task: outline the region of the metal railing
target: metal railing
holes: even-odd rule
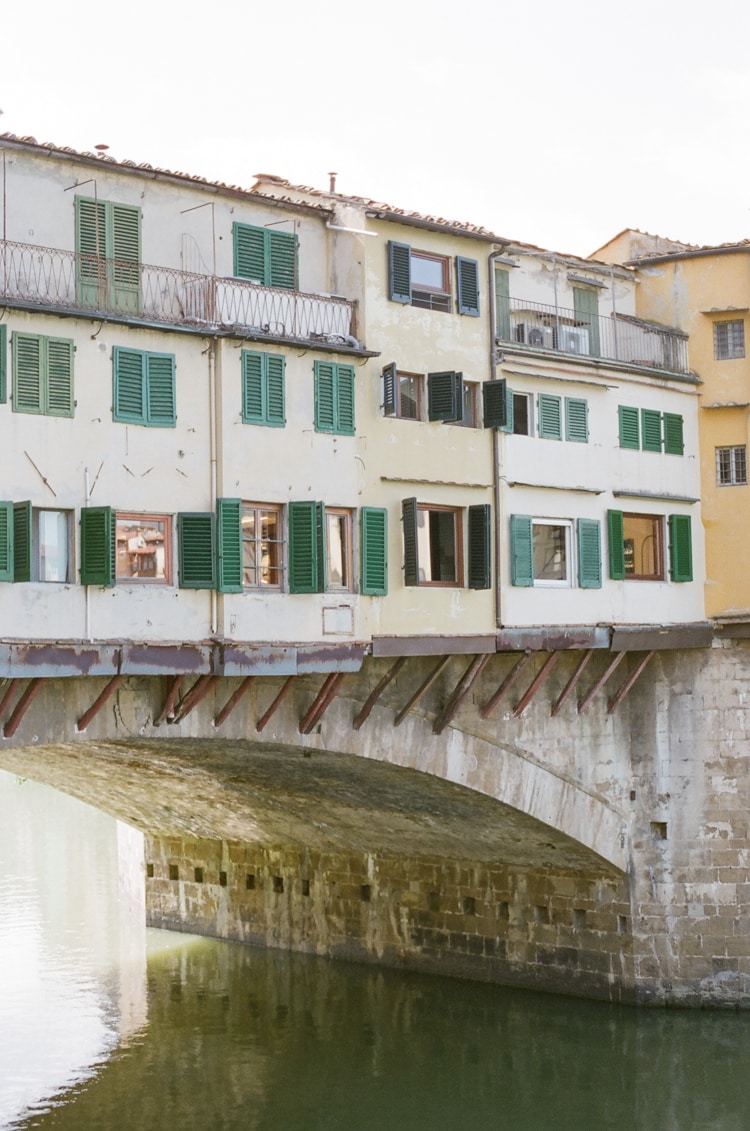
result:
[[[567,308],[557,307],[515,298],[498,300],[496,334],[498,340],[520,344],[536,349],[546,349],[571,354],[617,360],[634,365],[655,368],[675,373],[689,373],[687,335],[630,316],[613,314],[607,317],[586,314]]]
[[[231,330],[306,341],[313,340],[352,345],[354,304],[346,299],[263,286],[246,280],[213,276],[119,260],[115,260],[11,241],[0,241],[0,297],[43,308],[50,307],[93,314],[115,315],[153,323],[202,327],[208,330]]]

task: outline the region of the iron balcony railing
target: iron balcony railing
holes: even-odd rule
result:
[[[499,341],[522,344],[532,348],[620,361],[634,365],[655,368],[675,373],[689,373],[687,335],[630,316],[614,314],[606,317],[514,298],[498,300],[496,334]]]
[[[163,324],[204,327],[208,330],[233,330],[282,338],[357,345],[352,336],[355,303],[336,296],[317,295],[263,286],[243,279],[218,277],[122,260],[115,260],[11,241],[0,241],[0,296],[36,307],[51,307],[94,314],[118,315],[124,318]]]

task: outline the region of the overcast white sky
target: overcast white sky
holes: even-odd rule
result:
[[[585,256],[626,226],[696,243],[716,243],[750,236],[750,149],[747,136],[750,105],[750,5],[747,0],[724,0],[717,8],[691,0],[515,0],[482,5],[441,0],[383,0],[367,5],[351,0],[216,0],[204,5],[148,0],[109,5],[89,0],[17,2],[3,14],[3,63],[0,72],[0,130],[85,150],[106,142],[115,158],[128,158],[249,187],[256,172],[270,172],[325,189],[335,169],[340,191],[487,227],[505,236]]]

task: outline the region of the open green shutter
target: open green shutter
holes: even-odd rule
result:
[[[663,428],[664,450],[665,454],[670,454],[683,455],[684,451],[683,424],[683,419],[682,415],[669,413],[663,413]]]
[[[288,507],[289,533],[289,593],[313,593],[320,592],[318,531],[319,511],[318,504],[311,501],[291,502]]]
[[[43,362],[42,351],[43,339],[36,335],[27,335],[12,333],[13,384],[13,410],[20,412],[41,413],[43,409],[42,388],[42,370]]]
[[[20,502],[13,505],[13,581],[18,582],[29,582],[31,578],[32,532],[32,510],[30,501]]]
[[[49,415],[64,416],[74,416],[73,383],[73,358],[74,350],[73,341],[65,339],[48,338],[43,341],[43,356],[46,355],[46,369],[47,377],[44,409]]]
[[[243,423],[263,424],[263,400],[264,354],[255,352],[242,351],[241,357],[242,375],[242,413]]]
[[[337,424],[336,431],[340,434],[355,435],[355,411],[354,407],[355,387],[355,375],[353,367],[339,364],[336,368],[336,410]]]
[[[640,449],[639,415],[637,408],[619,405],[618,409],[619,431],[619,444],[621,448]]]
[[[233,226],[233,269],[235,277],[246,278],[261,283],[266,283],[266,257],[265,252],[266,242],[264,229],[235,222]]]
[[[477,590],[491,588],[491,508],[489,504],[475,504],[468,507],[468,587]]]
[[[620,580],[625,579],[624,521],[623,512],[616,510],[608,510],[607,515],[609,564],[609,575],[611,579]]]
[[[266,358],[266,402],[265,423],[271,426],[281,427],[285,426],[285,357],[281,355],[269,354]]]
[[[506,379],[494,379],[483,383],[482,387],[483,405],[483,427],[488,428],[498,428],[505,431],[508,423],[508,388]]]
[[[110,507],[84,507],[81,511],[81,585],[100,585],[110,587],[115,584],[115,542],[116,528],[114,512]]]
[[[689,582],[693,580],[691,523],[691,519],[689,515],[671,514],[669,518],[670,558],[670,577],[673,582]]]
[[[361,594],[382,596],[387,594],[387,511],[381,508],[363,507],[360,514],[361,550]]]
[[[150,353],[146,355],[146,424],[150,426],[172,427],[176,426],[175,358],[173,355]]]
[[[644,451],[661,452],[662,446],[661,412],[649,409],[642,409],[641,414],[642,440],[642,448]]]
[[[574,442],[587,443],[589,438],[588,429],[588,403],[585,399],[565,397],[565,428],[566,440]]]
[[[269,286],[287,289],[297,289],[297,235],[269,230],[267,234],[267,264],[266,281]]]
[[[0,504],[0,582],[11,582],[14,578],[14,558],[13,545],[14,525],[13,502],[3,501]]]
[[[112,250],[107,253],[111,255],[110,303],[118,312],[139,313],[141,308],[140,284],[141,278],[140,268],[141,252],[141,212],[140,207],[107,202],[108,220],[112,237],[108,241]]]
[[[5,324],[0,324],[0,403],[6,403],[7,399],[7,328]]]
[[[140,351],[129,350],[114,346],[113,353],[114,395],[113,417],[115,421],[144,423],[146,415],[146,397],[145,393],[146,375],[146,355]]]
[[[511,338],[509,282],[510,276],[510,271],[495,267],[495,316],[496,320],[495,333],[496,337],[508,342]]]
[[[479,269],[477,260],[456,256],[457,296],[458,313],[464,315],[479,316]]]
[[[315,361],[314,365],[315,383],[315,402],[314,406],[315,418],[315,430],[321,432],[334,432],[336,428],[335,397],[335,366],[331,363]]]
[[[587,326],[588,332],[588,349],[583,351],[593,356],[600,356],[598,301],[598,295],[597,291],[586,288],[573,287],[575,321],[577,325]]]
[[[107,254],[106,239],[106,218],[105,203],[86,198],[75,197],[76,302],[84,306],[100,307],[104,296],[105,275],[103,262]]]
[[[388,242],[389,299],[393,301],[405,304],[411,303],[411,272],[410,268],[411,254],[410,246],[392,241]]]
[[[396,362],[392,362],[384,367],[382,371],[383,385],[383,411],[385,416],[392,416],[396,414],[397,408],[397,383],[398,379]]]
[[[194,589],[212,589],[216,587],[215,544],[215,517],[213,513],[180,512],[177,517],[179,581],[180,587]]]
[[[538,394],[538,432],[540,437],[558,440],[562,440],[562,418],[561,397],[549,394]]]
[[[415,586],[419,584],[418,537],[418,508],[416,498],[407,498],[402,501],[402,515],[404,550],[404,581],[406,586]]]
[[[510,515],[511,544],[511,582],[513,586],[528,587],[534,586],[533,530],[532,517],[524,515]]]
[[[243,565],[241,525],[242,521],[242,501],[238,499],[219,498],[217,502],[217,515],[218,579],[217,590],[223,593],[241,593],[243,589]]]
[[[463,375],[454,371],[432,373],[427,374],[428,386],[428,420],[433,421],[440,421],[451,422],[463,419]]]
[[[581,588],[602,588],[601,537],[599,520],[583,519],[578,519],[577,528],[578,552],[578,583]]]

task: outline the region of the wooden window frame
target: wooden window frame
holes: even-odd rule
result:
[[[454,515],[453,532],[455,571],[455,580],[447,580],[419,579],[417,584],[421,587],[448,588],[461,588],[464,584],[463,520],[463,508],[442,505],[423,503],[417,503],[417,516],[421,513],[431,514],[436,513]]]
[[[464,380],[462,391],[462,414],[460,420],[455,422],[461,427],[470,428],[475,428],[479,427],[478,411],[478,397],[479,383]]]
[[[115,564],[115,585],[173,586],[174,582],[172,529],[173,523],[171,514],[164,514],[124,511],[114,511]],[[119,572],[120,551],[118,546],[120,525],[130,521],[140,527],[144,527],[151,523],[163,524],[164,536],[164,576],[155,577],[126,575]]]
[[[411,305],[420,308],[450,312],[452,299],[451,284],[451,262],[450,257],[418,249],[410,248],[410,261],[413,265],[415,260],[426,262],[436,263],[441,266],[443,279],[441,287],[433,287],[428,284],[415,284],[412,270],[412,282]]]
[[[665,560],[664,527],[664,515],[634,512],[623,512],[624,581],[666,581]],[[635,559],[632,557],[632,567],[629,568],[628,556],[635,553],[634,539],[628,535],[628,520],[651,521],[652,533],[647,538],[653,537],[655,541],[656,558],[657,568],[653,573],[640,573],[635,571]]]
[[[285,558],[285,543],[284,508],[282,504],[262,503],[243,500],[241,521],[242,559],[242,569],[243,589],[283,591],[284,582]],[[269,574],[273,572],[278,580],[263,580],[262,547],[267,544],[277,546],[278,559],[276,563],[268,567]],[[275,539],[265,539],[257,534],[264,513],[275,515],[278,524],[277,528],[279,536]],[[261,552],[261,563],[249,567],[245,565],[244,546],[251,542],[255,546],[257,555],[259,548]],[[252,512],[256,525],[256,533],[252,538],[246,537],[244,519]],[[253,570],[257,580],[248,581],[245,574],[249,570]]]
[[[398,370],[396,374],[395,407],[394,418],[412,421],[423,421],[424,392],[425,380],[424,374],[412,373]],[[413,380],[416,394],[416,415],[406,415],[403,411],[401,379]]]
[[[349,508],[326,506],[324,514],[325,522],[325,592],[354,592],[353,518],[353,511]],[[331,547],[330,528],[331,520],[343,520],[342,563],[344,576],[341,584],[336,584],[331,581],[331,562],[330,551]]]

